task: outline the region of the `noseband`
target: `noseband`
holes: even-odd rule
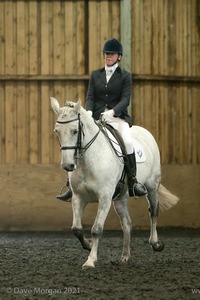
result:
[[[74,149],[75,151],[74,155],[76,159],[79,158],[83,157],[83,155],[89,147],[90,147],[97,137],[100,131],[100,127],[96,135],[87,143],[85,147],[82,147],[82,136],[84,136],[83,127],[83,125],[80,119],[80,113],[79,113],[77,118],[71,120],[65,121],[57,121],[58,124],[67,124],[76,121],[78,121],[78,127],[77,142],[75,146],[60,146],[60,150],[70,150]]]

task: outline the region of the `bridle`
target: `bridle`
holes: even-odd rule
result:
[[[81,121],[80,117],[80,113],[78,113],[78,117],[77,118],[66,121],[57,121],[58,124],[67,124],[76,121],[78,121],[78,129],[77,138],[77,142],[75,146],[64,146],[60,145],[60,150],[70,150],[74,149],[75,151],[74,155],[75,159],[82,158],[84,153],[85,153],[87,149],[91,146],[97,137],[100,131],[100,127],[98,131],[91,140],[87,143],[85,147],[82,147],[82,137],[85,135],[83,129],[83,124]]]

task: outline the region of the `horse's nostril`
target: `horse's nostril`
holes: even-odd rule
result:
[[[61,165],[62,169],[69,172],[69,171],[73,171],[74,169],[74,164],[70,164],[62,163]]]

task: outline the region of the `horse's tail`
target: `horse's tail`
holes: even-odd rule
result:
[[[158,190],[158,196],[159,206],[161,209],[162,210],[168,210],[174,206],[175,205],[176,205],[179,200],[179,198],[175,195],[168,191],[161,183]]]

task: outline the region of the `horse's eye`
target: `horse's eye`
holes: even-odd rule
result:
[[[74,131],[73,129],[73,133],[75,136],[78,132],[78,130],[76,128]]]

